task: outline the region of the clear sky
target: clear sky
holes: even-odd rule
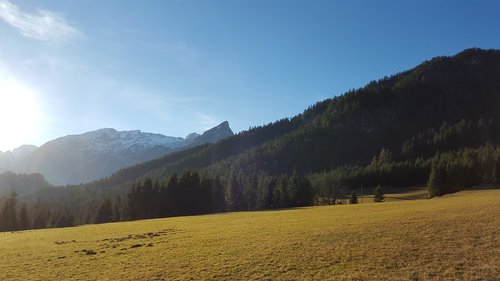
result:
[[[412,67],[433,56],[454,54],[468,47],[500,48],[500,1],[446,1],[436,0],[420,1],[398,0],[391,1],[353,0],[308,1],[274,0],[181,1],[167,0],[150,1],[100,0],[36,0],[28,1],[0,0],[0,150],[5,151],[26,143],[38,145],[56,137],[109,127],[121,130],[137,129],[174,136],[185,136],[191,132],[201,132],[227,119],[235,132],[297,114],[316,102],[362,86],[368,82]]]

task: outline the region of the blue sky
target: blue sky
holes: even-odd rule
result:
[[[108,127],[124,130],[136,129],[175,136],[185,136],[192,131],[201,132],[227,119],[235,132],[297,114],[316,102],[362,86],[368,82],[412,67],[433,56],[454,54],[468,47],[500,48],[500,1],[368,1],[297,1],[287,0],[169,1],[106,1],[46,0],[28,1],[0,0],[0,150],[4,151],[26,143],[40,145],[53,138]]]

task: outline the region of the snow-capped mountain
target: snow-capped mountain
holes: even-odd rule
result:
[[[176,148],[185,145],[186,139],[179,137],[173,137],[150,133],[139,131],[141,130],[125,131],[117,131],[111,128],[106,128],[77,135],[71,135],[48,142],[47,145],[72,145],[87,153],[92,153],[96,154],[113,152],[118,153],[128,149],[148,149],[157,146],[161,146],[171,148]]]
[[[197,145],[208,143],[213,143],[233,135],[227,121],[201,134],[191,133],[186,138],[165,136],[166,135],[143,132],[138,130],[130,131],[117,131],[113,129],[107,128],[76,135],[65,136],[48,142],[38,148],[33,146],[25,146],[0,155],[0,171],[6,171],[32,173],[40,173],[51,183],[55,185],[75,184],[90,181],[108,176],[116,170]]]

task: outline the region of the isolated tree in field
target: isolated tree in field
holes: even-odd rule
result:
[[[385,199],[384,192],[383,194],[382,187],[380,185],[376,185],[378,186],[374,189],[374,202],[383,202]]]
[[[431,170],[427,184],[427,188],[431,197],[438,196],[458,191],[456,186],[458,185],[459,178],[464,176],[465,172],[463,171],[453,173],[457,176],[452,176],[452,169],[459,165],[452,165],[458,163],[458,160],[453,158],[452,154],[437,154],[434,158],[432,162]]]
[[[359,202],[357,195],[355,191],[352,191],[351,195],[350,196],[349,203],[352,204],[358,204]]]

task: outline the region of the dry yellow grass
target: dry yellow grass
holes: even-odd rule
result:
[[[385,198],[384,202],[391,202],[405,200],[410,200],[427,199],[429,196],[429,194],[425,187],[411,187],[406,190],[407,191],[395,193],[391,192],[384,194]],[[373,198],[375,197],[372,195],[366,195],[362,196],[358,196],[359,202],[362,203],[374,203]]]
[[[0,233],[0,280],[197,280],[201,279],[222,280],[469,280],[500,280],[500,190],[465,191],[436,199],[391,202],[372,204],[315,207],[275,211],[247,212],[163,219],[11,233]],[[81,250],[93,250],[97,254],[89,255]]]

